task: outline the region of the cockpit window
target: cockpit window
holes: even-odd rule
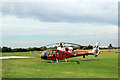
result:
[[[49,54],[49,50],[47,50],[46,52],[47,56]]]
[[[44,55],[48,56],[49,52],[49,50],[43,52],[44,54]]]
[[[59,54],[59,50],[57,50],[57,54]]]
[[[51,52],[50,50],[50,57],[56,57],[56,50],[52,50]]]

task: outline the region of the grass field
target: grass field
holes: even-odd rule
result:
[[[40,52],[32,52],[32,54],[28,53],[30,52],[25,52],[7,53],[2,53],[2,56],[24,56],[35,57],[31,59],[10,59],[2,60],[2,77],[5,78],[118,78],[118,53],[114,53],[117,51],[116,50],[108,50],[104,51],[101,51],[101,54],[96,58],[93,56],[87,56],[86,58],[78,57],[69,58],[67,63],[63,60],[62,62],[58,63],[50,63],[50,61],[41,60],[43,61],[41,63],[40,60],[39,55],[42,53]]]

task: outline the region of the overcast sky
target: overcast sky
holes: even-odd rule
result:
[[[36,47],[57,42],[73,42],[78,43],[82,45],[90,45],[88,44],[94,45],[98,40],[101,44],[101,46],[106,46],[110,43],[114,45],[112,46],[117,46],[118,44],[118,20],[118,2],[116,1],[104,1],[84,0],[86,1],[80,0],[72,0],[58,1],[51,0],[53,1],[35,2],[6,2],[2,2],[2,17],[2,21],[0,24],[2,24],[2,45],[4,46],[8,46],[13,48],[18,47],[31,47],[36,46]]]

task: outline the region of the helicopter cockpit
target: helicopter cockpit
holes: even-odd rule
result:
[[[51,50],[47,50],[43,52],[40,56],[42,59],[53,58],[58,57],[60,52],[59,50],[55,49],[49,49]]]
[[[41,55],[42,60],[43,59],[47,59],[47,58],[49,54],[49,50],[44,51]]]

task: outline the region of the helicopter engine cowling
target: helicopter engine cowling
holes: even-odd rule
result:
[[[67,47],[64,49],[67,51],[69,51],[69,48]]]
[[[73,52],[73,48],[71,47],[66,47],[68,48],[68,52]]]

